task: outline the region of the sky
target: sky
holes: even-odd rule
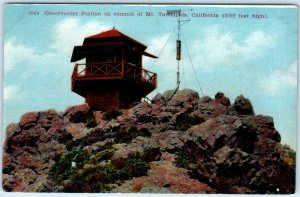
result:
[[[182,52],[182,59],[180,63],[181,89],[188,88],[213,98],[218,91],[223,92],[233,103],[235,98],[241,94],[250,99],[254,107],[255,113],[272,116],[276,127],[282,138],[282,142],[296,148],[297,81],[297,55],[298,11],[296,7],[290,6],[186,6],[140,5],[63,5],[32,5],[7,5],[4,10],[4,53],[3,132],[9,123],[18,122],[22,114],[31,111],[40,111],[50,109],[63,111],[69,106],[83,103],[84,99],[71,91],[70,84],[74,64],[70,62],[72,52],[74,45],[81,45],[85,37],[114,28],[148,46],[146,51],[158,56],[158,59],[143,57],[143,67],[158,74],[158,88],[149,97],[167,90],[174,89],[176,85],[176,69],[177,65],[175,52],[177,32],[176,33],[177,17],[160,15],[168,10],[181,9],[187,16],[180,19],[190,21],[181,26]],[[46,15],[50,12],[62,12],[77,13],[77,15]],[[133,12],[134,16],[113,16],[116,14]],[[93,16],[80,15],[84,12],[98,14]],[[264,18],[252,18],[253,14]],[[146,16],[147,12],[154,15]],[[137,15],[142,12],[142,16]]]

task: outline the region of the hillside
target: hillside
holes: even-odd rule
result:
[[[7,128],[3,159],[3,187],[5,191],[40,192],[131,192],[154,193],[272,193],[290,194],[295,192],[295,153],[289,146],[280,144],[281,136],[274,126],[272,117],[260,115],[255,115],[251,102],[242,96],[238,96],[233,103],[222,93],[218,92],[213,99],[206,96],[200,98],[197,92],[185,89],[178,92],[166,105],[161,106],[173,91],[167,91],[163,95],[159,94],[154,97],[151,104],[141,103],[128,110],[115,110],[104,112],[98,111],[92,112],[86,104],[70,107],[64,112],[57,112],[53,110],[26,113],[20,118],[20,122],[16,124],[12,123]]]

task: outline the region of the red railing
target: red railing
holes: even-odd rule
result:
[[[137,81],[138,82],[148,83],[156,87],[157,80],[157,76],[156,73],[151,72],[144,69],[138,69],[136,65],[128,63],[116,62],[118,63],[112,62],[100,62],[102,63],[84,64],[76,64],[73,71],[72,78],[72,88],[77,78],[78,80],[82,79],[93,78],[98,80],[113,79],[133,79]]]
[[[122,63],[99,63],[95,64],[76,64],[74,70],[73,74],[77,77],[105,77],[111,78],[118,77],[122,77]]]

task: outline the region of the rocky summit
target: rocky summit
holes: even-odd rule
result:
[[[91,110],[86,104],[70,107],[64,112],[57,112],[53,110],[26,113],[20,118],[20,122],[16,124],[11,124],[7,127],[3,158],[3,187],[5,191],[24,192],[92,192],[187,193],[213,193],[286,194],[295,193],[295,151],[288,146],[280,144],[281,138],[279,132],[275,129],[272,117],[261,115],[256,115],[250,101],[242,95],[238,96],[233,103],[221,92],[216,93],[215,98],[205,96],[200,98],[196,91],[185,89],[179,91],[169,100],[172,90],[157,95],[152,99],[152,103],[139,103],[130,109],[112,110],[104,112]]]

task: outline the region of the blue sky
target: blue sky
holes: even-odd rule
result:
[[[39,111],[51,108],[63,112],[68,106],[83,103],[84,99],[70,91],[70,78],[73,68],[70,58],[74,45],[81,45],[84,37],[110,29],[114,26],[122,32],[148,46],[147,51],[158,56],[166,41],[171,38],[157,61],[149,58],[144,58],[144,68],[158,73],[158,89],[149,96],[174,88],[176,81],[176,70],[175,47],[176,32],[172,32],[176,26],[177,17],[161,17],[157,13],[175,9],[185,9],[190,21],[182,27],[184,37],[199,80],[204,94],[213,97],[219,91],[224,92],[233,103],[236,97],[241,94],[250,99],[254,107],[256,114],[270,115],[274,118],[276,128],[281,134],[283,143],[296,147],[297,72],[297,36],[298,30],[297,11],[296,7],[252,7],[238,6],[232,7],[218,6],[156,6],[82,5],[6,5],[4,15],[4,88],[3,129],[11,122],[18,122],[21,115],[29,111]],[[184,43],[182,47],[183,51],[181,65],[181,88],[190,88],[200,92],[198,84],[190,63]],[[45,11],[59,12],[63,11],[74,12],[101,12],[102,16],[44,16]],[[143,12],[143,16],[126,17],[108,16],[103,16],[104,12],[132,12],[136,13]],[[218,18],[191,17],[192,13],[219,14]],[[264,19],[258,19],[252,18],[252,14],[262,14],[268,17]],[[28,11],[39,11],[39,16],[28,15]],[[235,18],[221,18],[225,14],[235,14]],[[249,14],[249,18],[238,18],[239,14]],[[145,12],[153,12],[155,16],[145,16]]]

